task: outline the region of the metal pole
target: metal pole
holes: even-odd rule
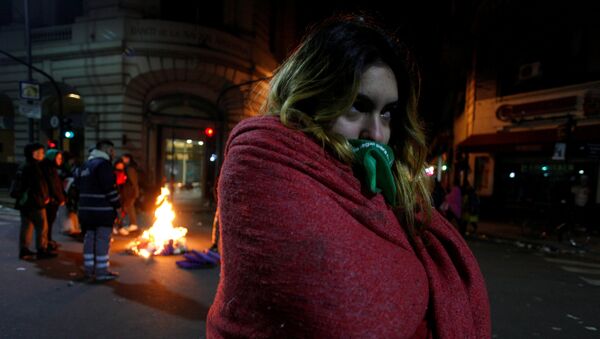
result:
[[[62,93],[58,85],[54,79],[49,74],[27,62],[26,62],[3,50],[0,50],[0,54],[4,55],[13,60],[19,63],[27,66],[30,72],[33,70],[41,74],[48,79],[54,88],[55,89],[58,101],[59,115],[61,118],[61,130],[62,128],[63,106],[63,98]],[[30,133],[32,130],[30,128]]]
[[[29,0],[24,0],[25,29],[25,36],[27,51],[27,63],[30,65],[32,64],[31,37],[30,36],[29,8]],[[28,120],[28,137],[30,143],[34,141],[33,126],[34,128],[34,121],[31,117]],[[28,80],[31,81],[32,79],[32,72],[31,65],[28,68]]]

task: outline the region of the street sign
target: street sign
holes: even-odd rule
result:
[[[60,120],[58,116],[54,115],[50,118],[50,126],[53,128],[58,128],[60,125]]]
[[[20,114],[29,118],[36,119],[41,119],[41,106],[39,101],[27,100],[21,100],[19,103],[19,112]]]
[[[22,99],[35,100],[40,100],[41,96],[39,83],[33,82],[24,81],[20,81],[20,98]]]
[[[552,160],[565,160],[566,147],[566,143],[558,142],[556,144],[555,142],[554,152],[552,158]]]

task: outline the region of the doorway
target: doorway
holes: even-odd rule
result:
[[[193,204],[199,207],[212,207],[214,203],[213,189],[214,177],[215,146],[213,141],[207,138],[195,129],[160,127],[159,148],[160,159],[158,171],[161,175],[164,183],[168,185],[172,192],[174,202],[182,204]]]

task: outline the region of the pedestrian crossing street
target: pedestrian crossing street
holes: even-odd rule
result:
[[[562,270],[573,273],[577,274],[580,279],[586,283],[593,286],[600,286],[600,263],[593,263],[589,262],[572,260],[556,258],[543,258],[547,261],[558,265]]]

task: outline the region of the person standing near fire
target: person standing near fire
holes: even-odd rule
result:
[[[120,157],[119,161],[123,163],[125,167],[125,173],[126,179],[122,187],[121,194],[122,203],[125,213],[129,218],[129,224],[126,230],[128,234],[129,232],[138,231],[136,208],[135,210],[135,203],[139,195],[139,189],[137,167],[132,155],[127,152]]]
[[[58,172],[63,163],[63,157],[62,152],[56,149],[50,149],[46,151],[45,157],[41,162],[40,166],[48,185],[50,201],[46,206],[46,210],[48,226],[48,248],[51,250],[57,250],[60,244],[53,240],[53,225],[57,217],[57,214],[59,207],[64,205],[66,200],[63,184]]]
[[[90,154],[87,161],[83,164],[76,175],[76,184],[79,189],[79,207],[78,214],[81,225],[85,231],[83,251],[85,278],[100,281],[114,280],[118,277],[118,273],[109,271],[109,247],[111,238],[113,223],[120,210],[120,197],[116,185],[116,180],[111,161],[114,156],[114,144],[108,140],[102,140],[97,143],[96,147]]]

